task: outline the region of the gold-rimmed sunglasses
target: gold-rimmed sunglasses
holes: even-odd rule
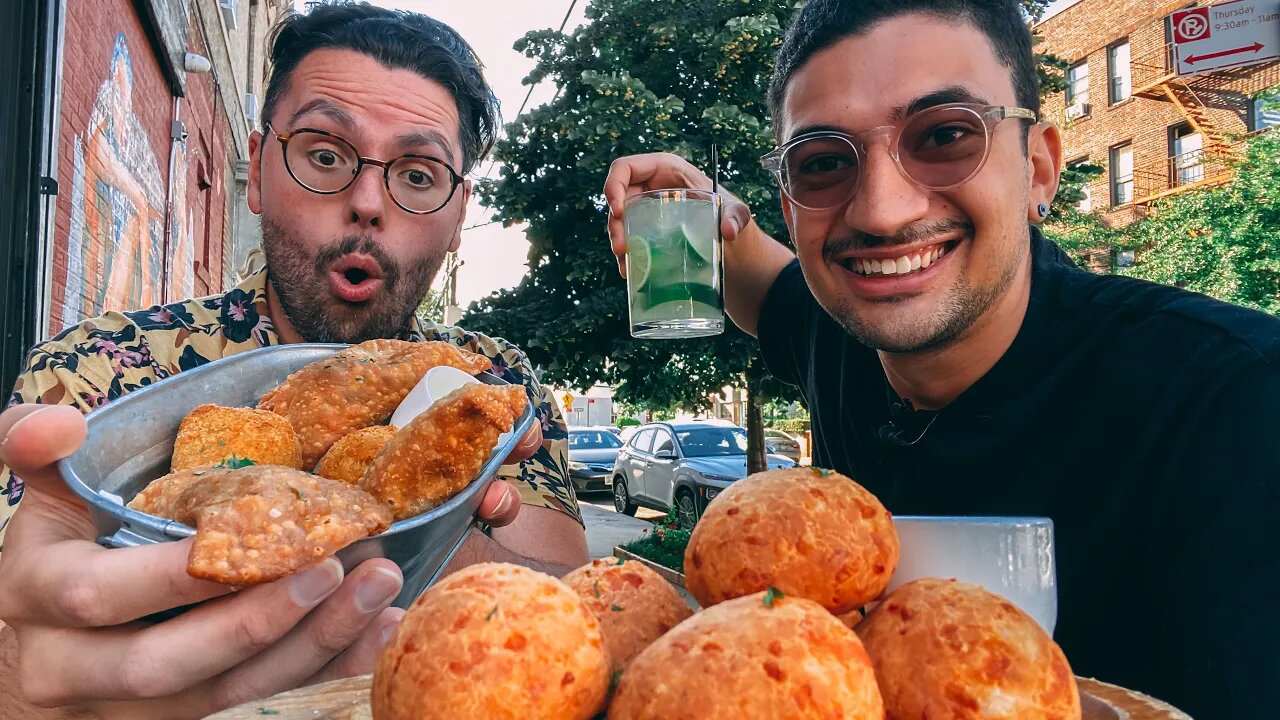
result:
[[[783,193],[795,204],[808,210],[828,210],[842,206],[854,197],[861,186],[869,142],[880,135],[888,136],[888,152],[902,176],[924,189],[937,191],[953,189],[971,180],[983,167],[990,153],[992,133],[998,124],[1009,118],[1037,121],[1036,114],[1026,108],[960,103],[951,103],[932,107],[908,116],[897,123],[878,127],[856,134],[827,130],[804,133],[761,157],[762,166],[773,173]]]

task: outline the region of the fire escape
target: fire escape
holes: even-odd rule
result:
[[[1133,206],[1146,209],[1154,201],[1192,189],[1210,187],[1230,181],[1243,148],[1242,140],[1228,137],[1215,126],[1192,85],[1196,78],[1179,78],[1174,70],[1172,46],[1167,45],[1150,54],[1132,62],[1134,96],[1172,104],[1186,120],[1191,132],[1199,136],[1201,147],[1178,153],[1170,152],[1170,156],[1134,169]]]

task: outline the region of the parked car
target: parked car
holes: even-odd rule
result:
[[[621,428],[614,426],[602,426],[602,428],[613,434],[618,437],[622,432]]]
[[[787,457],[799,465],[802,454],[800,440],[780,430],[766,428],[764,431],[766,443],[771,453],[775,453]]]
[[[623,442],[606,427],[571,427],[569,431],[568,446],[568,462],[570,478],[577,492],[609,490],[612,472],[619,451],[623,446]]]
[[[747,431],[737,425],[719,420],[652,423],[644,426],[629,440],[618,454],[612,477],[614,505],[618,512],[633,516],[640,505],[664,512],[674,507],[682,527],[691,528],[709,501],[735,481],[746,476]],[[769,469],[793,467],[795,463],[782,455],[768,454],[767,461]]]

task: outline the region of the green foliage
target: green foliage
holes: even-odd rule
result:
[[[1136,265],[1124,274],[1208,294],[1215,298],[1280,315],[1280,132],[1267,132],[1250,140],[1233,181],[1220,187],[1176,195],[1158,204],[1153,215],[1129,227],[1125,233],[1125,246],[1138,249]]]
[[[811,429],[811,421],[807,419],[781,419],[768,423],[768,427],[790,434],[801,434]]]
[[[619,418],[616,426],[621,429],[622,428],[640,426],[641,424],[639,420],[633,417],[628,416]]]
[[[679,572],[683,572],[684,553],[691,535],[690,531],[680,529],[674,508],[668,511],[666,516],[652,521],[652,528],[642,538],[620,546],[624,549],[652,562]]]
[[[1062,207],[1045,227],[1046,233],[1075,258],[1090,250],[1135,250],[1136,264],[1121,273],[1187,289],[1274,314],[1280,314],[1280,133],[1268,132],[1250,139],[1232,180],[1220,187],[1184,192],[1154,203],[1151,214],[1124,228],[1109,228],[1098,215],[1080,213],[1072,207]]]
[[[415,315],[427,322],[442,323],[444,318],[445,300],[442,293],[434,288],[429,288],[419,305]]]

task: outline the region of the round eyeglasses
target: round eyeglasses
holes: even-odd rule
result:
[[[302,128],[286,134],[278,133],[268,127],[268,131],[280,141],[287,171],[300,186],[314,193],[327,195],[339,193],[352,185],[365,165],[381,167],[387,192],[398,207],[412,214],[430,214],[444,208],[464,179],[444,161],[431,156],[408,154],[386,161],[361,156],[351,143],[340,136],[321,130]]]
[[[825,130],[800,135],[762,157],[762,166],[774,174],[781,189],[794,204],[809,210],[828,210],[842,206],[853,198],[861,186],[867,154],[867,145],[874,136],[888,134],[888,152],[899,171],[906,179],[927,190],[939,191],[955,188],[971,180],[983,167],[990,153],[992,132],[999,123],[1012,117],[1036,122],[1036,113],[1024,108],[958,103],[950,103],[933,107],[913,114],[892,125],[881,126],[855,135]]]

